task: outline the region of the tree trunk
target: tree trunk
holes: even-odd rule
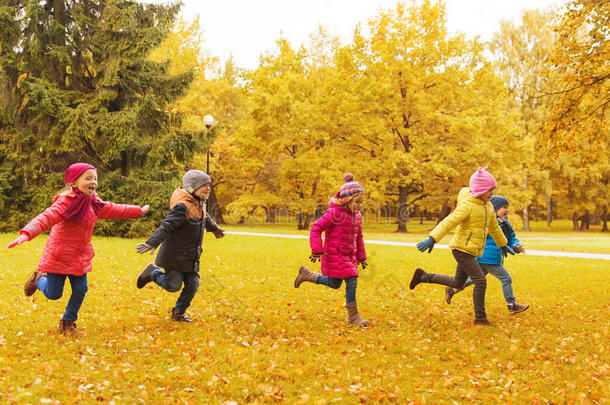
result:
[[[424,210],[419,209],[419,217],[420,219],[419,224],[422,225],[423,225],[424,221]]]
[[[604,204],[601,217],[602,223],[602,227],[601,232],[608,232],[608,226],[607,222],[608,216],[608,207],[605,205]]]
[[[266,223],[275,223],[276,219],[276,211],[274,207],[267,207],[267,210]]]
[[[574,232],[577,232],[578,230],[578,216],[576,212],[574,211],[572,215],[573,229]]]
[[[217,224],[225,224],[225,222],[222,215],[221,208],[220,204],[219,204],[213,187],[212,187],[210,195],[207,202],[208,206],[208,212],[210,216],[214,219]]]
[[[407,211],[407,188],[403,186],[399,186],[398,189],[399,189],[398,208],[397,213],[398,227],[397,232],[403,233],[407,233],[407,226],[406,226],[408,214]]]
[[[586,210],[584,214],[580,217],[580,226],[579,230],[584,232],[585,231],[588,229],[589,229],[590,217],[588,210]]]
[[[552,197],[553,196],[549,195],[547,197],[547,213],[546,218],[547,226],[550,227],[552,222]]]
[[[451,208],[447,203],[447,201],[445,201],[441,210],[440,210],[438,219],[437,224],[439,223],[448,216],[451,212]]]
[[[302,212],[298,212],[300,213],[297,213],[297,226],[298,230],[305,230],[309,229],[309,224],[311,219],[311,215]]]
[[[523,209],[523,231],[527,232],[531,231],[529,217],[528,206],[526,205]],[[528,185],[528,178],[527,171],[524,178],[524,191],[527,191]]]

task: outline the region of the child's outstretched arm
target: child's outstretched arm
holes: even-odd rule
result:
[[[53,204],[40,214],[33,219],[24,227],[20,231],[20,236],[8,245],[8,249],[30,240],[37,236],[41,233],[57,224],[62,218],[61,214],[66,211],[72,202],[69,198],[58,198]]]
[[[153,234],[145,243],[141,244],[136,247],[138,253],[145,253],[146,251],[153,250],[157,247],[167,238],[168,234],[173,233],[185,223],[187,219],[187,209],[185,205],[181,203],[177,203],[170,211],[161,225],[157,228]]]
[[[470,210],[466,204],[458,204],[456,209],[442,221],[430,232],[428,237],[416,245],[417,249],[423,252],[427,250],[430,254],[436,242],[441,240],[446,234],[467,218],[470,214]]]
[[[104,206],[98,215],[98,219],[137,219],[149,210],[149,204],[142,207],[136,205],[118,204],[113,203],[105,201]]]
[[[220,228],[210,215],[206,213],[205,224],[205,230],[208,232],[212,232],[218,240],[219,239],[224,237],[224,229]]]

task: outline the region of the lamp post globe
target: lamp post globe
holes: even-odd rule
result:
[[[214,117],[210,115],[205,115],[203,118],[203,122],[207,129],[209,129],[214,125],[215,121]]]

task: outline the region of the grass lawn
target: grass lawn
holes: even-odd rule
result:
[[[510,257],[506,266],[511,272],[518,301],[532,305],[529,311],[516,315],[508,315],[498,280],[489,278],[486,308],[494,327],[473,327],[471,291],[456,295],[450,306],[443,301],[443,287],[423,284],[411,292],[407,286],[415,266],[453,275],[454,263],[450,251],[439,249],[424,255],[412,247],[368,246],[369,268],[360,275],[357,298],[361,314],[373,323],[368,329],[345,325],[344,292],[305,282],[297,291],[291,286],[299,266],[308,262],[308,241],[233,235],[220,240],[205,236],[200,289],[187,313],[198,321],[191,324],[170,323],[168,311],[178,297],[152,284],[140,291],[134,286],[137,275],[152,256],[135,254],[136,239],[94,238],[94,271],[89,274],[89,289],[77,324],[87,335],[77,339],[57,334],[57,326],[71,290],[58,301],[49,301],[39,292],[29,299],[23,295],[23,284],[35,268],[46,239],[45,235],[11,250],[4,248],[16,235],[0,235],[1,254],[0,293],[2,327],[0,331],[0,403],[193,403],[369,403],[373,402],[420,403],[608,403],[610,399],[610,261],[527,256]],[[365,239],[421,240],[427,230],[419,229],[416,234],[398,235],[389,228],[365,227]],[[602,239],[575,250],[608,253],[609,238],[597,232],[576,235]],[[288,227],[228,226],[232,230],[293,233]],[[573,240],[553,241],[554,250],[574,249]],[[543,249],[533,239],[525,244],[532,249]],[[541,233],[563,237],[566,233]]]

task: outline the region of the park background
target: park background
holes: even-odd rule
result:
[[[528,250],[608,254],[610,243],[607,226],[610,168],[607,106],[610,100],[610,4],[604,1],[574,0],[559,9],[526,10],[519,20],[504,22],[492,40],[484,41],[448,32],[443,2],[401,2],[362,21],[349,41],[341,41],[322,26],[312,33],[309,45],[296,47],[281,36],[254,68],[242,68],[230,59],[223,63],[205,47],[205,25],[178,17],[180,5],[146,4],[129,1],[40,1],[2,0],[0,7],[0,211],[0,242],[4,247],[27,221],[47,207],[63,186],[63,172],[70,163],[82,160],[98,166],[100,197],[115,202],[152,205],[150,213],[137,221],[100,221],[96,228],[94,269],[79,324],[87,335],[79,340],[57,334],[55,324],[66,302],[23,297],[23,283],[40,258],[46,235],[1,254],[0,400],[10,403],[243,403],[247,402],[354,403],[380,402],[417,403],[609,403],[609,260],[529,255],[510,257],[508,264],[519,300],[533,306],[524,314],[509,316],[497,281],[490,279],[486,307],[495,328],[472,328],[471,294],[460,295],[447,307],[440,288],[422,288],[413,293],[406,287],[415,267],[451,274],[455,266],[449,251],[439,246],[428,256],[409,246],[367,245],[370,265],[359,280],[359,310],[372,324],[367,330],[346,326],[342,293],[312,287],[293,290],[294,275],[310,254],[307,240],[251,236],[239,232],[279,233],[302,237],[350,172],[365,186],[364,239],[416,243],[455,206],[457,193],[477,167],[487,165],[498,181],[498,192],[511,200],[511,219]],[[134,279],[151,258],[135,255],[135,246],[154,230],[167,213],[169,197],[187,168],[209,170],[214,182],[209,212],[230,232],[222,241],[205,237],[201,289],[188,313],[199,321],[190,326],[170,323],[167,311],[176,297],[149,286],[137,293]],[[204,115],[213,115],[215,125],[205,126]]]

